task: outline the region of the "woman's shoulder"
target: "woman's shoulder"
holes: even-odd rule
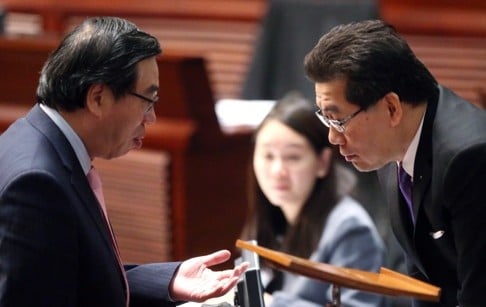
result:
[[[328,223],[335,221],[344,222],[348,220],[354,220],[361,223],[372,223],[371,217],[364,207],[356,200],[350,196],[344,196],[336,205],[330,213],[328,217]]]
[[[340,255],[348,260],[352,253],[365,253],[365,249],[369,251],[368,256],[375,257],[379,257],[383,253],[384,247],[382,240],[370,216],[360,203],[350,197],[344,197],[336,206],[329,215],[327,220],[317,249],[312,256],[315,260],[333,263],[331,259]]]
[[[344,196],[341,200],[333,209],[330,213],[327,219],[323,232],[323,236],[321,243],[325,242],[329,243],[342,238],[348,238],[350,233],[357,237],[357,235],[370,238],[375,238],[379,241],[379,234],[375,225],[371,217],[361,204],[350,196]]]

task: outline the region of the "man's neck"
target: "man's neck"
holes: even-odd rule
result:
[[[409,175],[413,176],[413,166],[415,158],[416,151],[418,146],[422,124],[427,105],[425,104],[421,104],[416,106],[408,105],[405,110],[403,130],[404,131],[402,145],[402,151],[401,158],[397,162],[403,163],[403,166]]]

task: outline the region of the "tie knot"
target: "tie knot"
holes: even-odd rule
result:
[[[400,184],[404,184],[407,185],[411,183],[411,177],[405,170],[402,166],[401,164],[399,167],[399,176]]]
[[[87,175],[87,179],[91,188],[94,193],[100,204],[104,214],[106,215],[106,210],[103,193],[101,180],[99,175],[95,168],[92,166],[90,170]]]
[[[92,166],[87,175],[87,178],[90,185],[93,190],[97,190],[101,188],[101,180],[99,175],[95,168]]]

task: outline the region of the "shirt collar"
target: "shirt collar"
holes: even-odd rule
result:
[[[401,164],[404,169],[411,178],[413,179],[414,164],[417,151],[421,133],[423,125],[424,120],[424,116],[423,115],[419,126],[415,135],[406,152],[402,161],[397,163],[399,165]]]
[[[43,104],[40,104],[40,107],[62,132],[65,135],[73,149],[78,159],[85,174],[87,174],[91,167],[91,159],[84,144],[81,139],[59,112],[54,109],[47,106]]]

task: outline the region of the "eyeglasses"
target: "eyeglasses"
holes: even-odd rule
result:
[[[342,133],[344,133],[345,129],[345,124],[359,113],[365,109],[361,108],[360,109],[348,116],[343,119],[339,120],[336,120],[330,119],[324,115],[320,109],[315,112],[315,113],[318,118],[323,124],[329,128],[334,128],[337,132]]]
[[[148,103],[148,105],[145,111],[144,110],[145,114],[146,114],[152,111],[154,107],[154,105],[159,99],[158,95],[157,97],[152,99],[139,94],[134,92],[129,92],[129,94],[139,98],[143,100]]]

